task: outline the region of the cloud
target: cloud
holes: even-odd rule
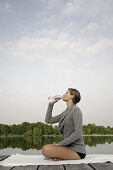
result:
[[[98,0],[91,0],[93,1],[87,0],[83,0],[85,1],[79,0],[80,1],[76,0],[72,0],[68,2],[68,0],[64,5],[64,7],[62,11],[63,11],[63,14],[68,15],[77,15],[81,16],[94,17],[98,16],[98,18],[97,19],[101,17],[103,17],[103,14],[105,17],[107,13],[107,16],[110,15],[108,16],[112,15],[112,9],[113,1],[111,0],[108,1],[100,0],[98,4]]]
[[[8,56],[6,55],[12,56],[17,58],[21,58],[31,60],[35,59],[38,60],[42,61],[43,60],[48,61],[55,58],[57,59],[64,60],[69,62],[69,56],[70,58],[70,63],[76,60],[77,58],[79,62],[80,61],[79,57],[83,59],[83,62],[86,60],[90,59],[95,60],[95,58],[100,59],[98,58],[109,59],[107,58],[112,59],[113,49],[113,40],[105,38],[103,38],[96,42],[92,42],[87,39],[70,40],[69,34],[66,33],[68,32],[60,32],[59,35],[57,30],[50,30],[48,31],[45,29],[41,31],[41,34],[45,34],[43,38],[36,36],[38,37],[31,37],[25,36],[20,38],[20,39],[6,43],[2,43],[0,49],[2,56]],[[97,25],[92,23],[93,24],[88,25],[86,29],[84,29],[82,33],[86,31],[88,28],[90,31],[94,28],[92,27],[97,27]]]
[[[60,9],[63,4],[61,0],[53,0],[55,1],[47,0],[41,0],[42,3],[47,5],[47,9],[48,7],[50,11],[51,8],[53,10],[60,7]]]
[[[83,110],[85,121],[84,123],[95,122],[99,122],[103,116],[110,122],[106,123],[105,118],[102,124],[112,123],[110,116],[113,110],[112,105],[113,93],[112,95],[113,79],[113,34],[113,14],[112,10],[113,6],[113,1],[98,0],[72,0],[68,1],[60,0],[49,0],[29,1],[25,0],[22,4],[19,0],[17,3],[12,3],[15,1],[0,1],[1,26],[0,53],[0,101],[1,105],[0,110],[2,114],[1,121],[5,123],[7,121],[12,123],[26,121],[26,116],[28,121],[35,121],[38,114],[40,115],[40,121],[44,121],[44,119],[47,107],[48,101],[47,97],[50,95],[63,94],[68,87],[78,88],[82,95],[82,100],[80,104],[82,110]],[[60,103],[56,104],[56,113],[60,113],[63,104],[61,101],[61,108]],[[100,115],[99,119],[97,121],[97,115]],[[13,12],[9,15],[12,10]]]
[[[75,11],[75,7],[74,7],[72,2],[67,2],[64,7],[63,10],[63,12],[62,13],[66,15],[70,15],[74,14],[76,10]]]
[[[7,12],[5,11],[10,12],[12,11],[12,7],[13,7],[11,3],[7,2],[2,2],[4,1],[0,2],[0,10],[2,11],[6,10],[4,11]]]
[[[87,23],[89,24],[84,27],[86,28],[81,29],[80,33],[82,37],[83,36],[87,36],[85,37],[90,36],[96,36],[94,35],[98,34],[98,27],[99,27],[97,23],[91,22],[93,23]]]
[[[98,2],[97,0],[93,1],[95,0],[90,1],[88,0],[81,1],[83,0],[77,1],[79,0],[72,0],[70,1],[65,3],[61,12],[62,16],[66,18],[67,22],[69,22],[69,19],[73,24],[74,22],[80,31],[77,32],[79,36],[80,37],[84,36],[89,38],[89,36],[93,36],[97,38],[98,41],[98,37],[106,37],[113,38],[112,30],[113,28],[112,10],[113,2],[112,0],[108,1],[100,0],[98,4]],[[76,30],[75,31],[76,33]]]
[[[2,88],[0,88],[0,96],[4,96],[5,92],[6,91]]]

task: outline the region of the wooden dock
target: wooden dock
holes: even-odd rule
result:
[[[9,166],[11,167],[0,166],[0,170],[13,170],[11,169],[16,170],[113,170],[113,163],[112,163],[109,161],[105,163],[96,163],[82,164],[84,163],[80,164],[72,164],[56,165],[37,165],[33,166],[35,165],[19,166],[11,166],[13,167]],[[5,156],[0,156],[0,161],[4,160],[5,159],[11,155],[3,155]]]

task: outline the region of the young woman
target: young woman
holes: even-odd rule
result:
[[[67,106],[66,110],[64,111],[60,114],[56,116],[52,117],[52,112],[54,104],[59,100],[59,98],[55,98],[52,102],[49,103],[45,119],[45,122],[49,124],[59,123],[59,130],[60,132],[63,136],[63,140],[57,144],[47,144],[42,147],[42,153],[45,157],[50,158],[51,158],[57,161],[62,160],[77,160],[85,158],[86,154],[85,144],[84,143],[82,135],[83,130],[82,125],[83,120],[82,115],[82,113],[79,107],[76,106],[77,103],[81,100],[81,96],[79,91],[75,89],[71,88],[68,88],[67,92],[63,95],[63,99],[62,100],[66,102]]]

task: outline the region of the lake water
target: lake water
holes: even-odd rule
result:
[[[42,154],[41,147],[42,149],[43,145],[51,143],[51,144],[53,143],[55,144],[61,141],[64,138],[60,137],[56,136],[57,137],[11,137],[3,138],[5,137],[0,137],[0,155],[9,155],[19,153],[19,154],[30,155],[38,155]],[[87,155],[88,154],[113,154],[113,136],[83,136],[84,141],[86,148]]]

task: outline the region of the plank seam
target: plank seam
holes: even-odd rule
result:
[[[63,163],[64,170],[66,170],[66,168],[64,164]]]
[[[88,164],[92,169],[96,170],[93,165],[92,166],[89,162]]]
[[[10,169],[11,170],[17,166],[15,166]]]
[[[36,169],[37,170],[39,169],[40,165],[38,165]]]
[[[11,155],[7,155],[7,156],[1,159],[0,161],[2,161],[9,157]]]

